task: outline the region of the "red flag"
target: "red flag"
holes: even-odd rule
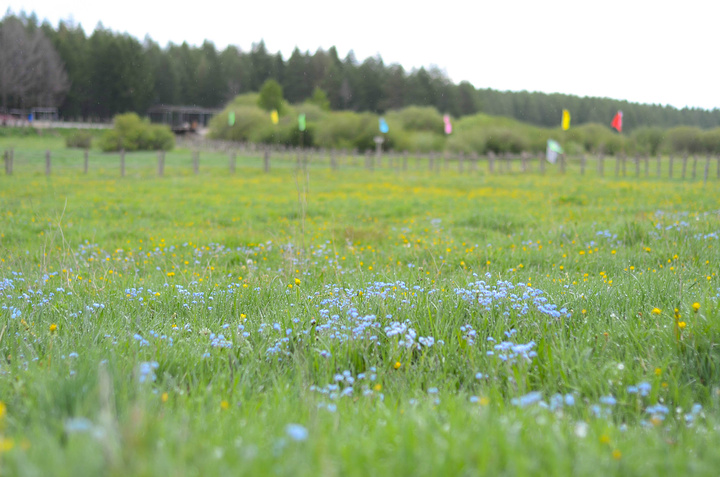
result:
[[[611,124],[611,127],[616,129],[618,132],[622,132],[622,121],[623,115],[622,111],[618,111],[614,117]]]

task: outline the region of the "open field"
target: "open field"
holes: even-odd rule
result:
[[[165,177],[156,177],[155,154],[127,154],[128,177],[117,176],[117,154],[105,165],[99,152],[87,175],[82,175],[82,152],[64,150],[50,139],[1,138],[0,150],[13,145],[19,158],[54,148],[53,175],[44,176],[44,162],[17,162],[13,176],[0,176],[0,473],[11,475],[640,475],[715,474],[720,466],[720,307],[720,195],[716,182],[614,177],[608,164],[605,178],[548,169],[546,175],[439,172],[347,169],[275,167],[265,175],[259,158],[238,157],[236,175],[226,174],[227,156],[206,154],[208,166],[193,176],[190,151],[168,153]]]

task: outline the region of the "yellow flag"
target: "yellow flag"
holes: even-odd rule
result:
[[[570,114],[568,110],[564,109],[562,115],[562,129],[564,130],[568,130],[570,126],[570,121],[571,119]]]
[[[271,120],[274,125],[277,125],[279,122],[279,116],[277,110],[273,110],[271,113]]]

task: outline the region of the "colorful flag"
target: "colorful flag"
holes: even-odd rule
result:
[[[385,119],[381,117],[380,119],[379,117],[379,129],[382,134],[388,133],[389,129],[388,125]]]
[[[618,111],[614,117],[611,124],[611,127],[616,129],[618,132],[622,132],[622,121],[623,115],[622,111]]]
[[[305,131],[306,129],[306,117],[305,113],[301,113],[298,117],[298,126],[300,131]]]
[[[271,120],[274,125],[277,125],[279,122],[279,117],[278,112],[277,110],[273,110],[271,113]]]
[[[547,142],[546,157],[547,161],[553,164],[555,163],[559,154],[563,154],[563,150],[559,143],[549,138]]]
[[[562,116],[562,129],[567,131],[570,127],[570,123],[571,117],[569,111],[565,109],[563,109]]]
[[[443,117],[445,134],[448,135],[452,133],[452,126],[450,116],[446,114]]]
[[[235,113],[234,111],[230,111],[228,115],[228,124],[229,126],[233,126],[235,124],[236,116],[235,118]]]

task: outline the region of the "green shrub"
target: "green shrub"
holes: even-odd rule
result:
[[[317,123],[317,130],[316,139],[319,146],[351,149],[356,148],[360,150],[371,149],[375,148],[374,137],[380,134],[378,128],[378,117],[370,113],[357,113],[346,111],[330,113]]]
[[[259,93],[257,104],[259,107],[269,112],[275,110],[279,113],[283,113],[283,105],[284,101],[283,96],[283,88],[275,79],[268,79],[263,84]]]
[[[93,137],[90,131],[84,130],[77,130],[66,136],[65,140],[67,148],[74,148],[89,149],[91,146]]]
[[[455,153],[461,152],[466,153],[476,152],[479,154],[485,154],[487,151],[487,139],[485,134],[480,130],[475,130],[466,129],[462,130],[459,130],[450,135],[446,142],[448,150]],[[438,150],[434,147],[430,148],[432,149],[426,150],[419,148],[420,151],[425,152],[429,152],[429,150]]]
[[[170,128],[164,125],[156,124],[152,124],[149,128],[149,137],[148,142],[143,149],[146,150],[161,150],[165,151],[172,150],[175,144],[175,137]]]
[[[495,153],[519,153],[528,149],[528,141],[522,134],[515,130],[503,128],[494,128],[486,131],[486,149]]]
[[[425,131],[443,134],[444,128],[443,116],[433,107],[411,106],[400,110],[388,112],[386,118],[390,127],[394,122],[402,128],[409,131]]]
[[[582,145],[585,151],[592,153],[615,154],[626,150],[625,138],[619,134],[612,131],[607,127],[601,124],[593,123],[589,123],[576,127],[572,128],[565,133],[566,142],[574,142]]]
[[[662,129],[655,127],[643,127],[634,131],[631,137],[635,152],[655,156],[659,151],[664,139],[664,134]]]
[[[209,124],[209,136],[212,138],[243,142],[244,141],[257,140],[257,129],[265,127],[273,127],[269,113],[256,106],[239,106],[232,104],[221,113],[213,117]],[[231,109],[235,114],[235,122],[231,127],[228,123],[228,116]]]
[[[703,132],[701,138],[703,146],[704,151],[708,153],[716,154],[720,154],[720,127],[712,129]]]
[[[164,125],[151,124],[148,119],[141,119],[136,113],[127,113],[115,116],[113,129],[106,131],[100,141],[100,147],[104,152],[117,151],[123,149],[127,151],[148,150],[171,150],[174,146],[174,136],[170,129]]]
[[[700,128],[694,127],[682,126],[667,130],[665,135],[666,139],[666,144],[669,151],[680,154],[684,153],[691,154],[695,154],[703,151],[704,147],[702,138],[703,132]]]

